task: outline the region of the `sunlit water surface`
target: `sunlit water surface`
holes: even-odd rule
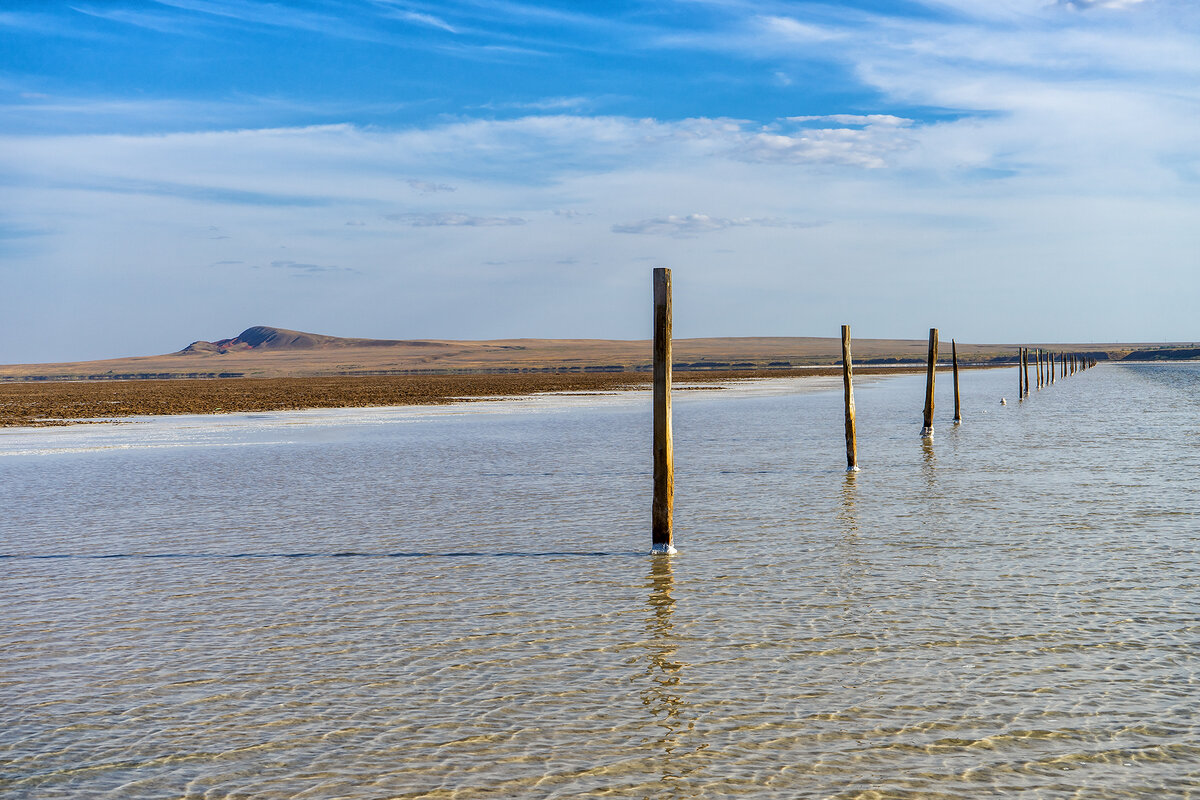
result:
[[[963,426],[951,425],[951,381],[940,375],[935,439],[920,439],[923,375],[862,382],[857,388],[862,473],[846,475],[839,382],[783,380],[736,390],[680,392],[675,399],[677,556],[649,556],[650,423],[648,394],[491,402],[437,409],[386,409],[181,418],[0,433],[0,798],[481,798],[485,797],[1076,798],[1192,797],[1200,780],[1200,547],[1200,365],[1102,365],[1016,402],[1014,369],[966,373]]]

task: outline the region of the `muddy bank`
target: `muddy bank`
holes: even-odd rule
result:
[[[95,420],[144,415],[203,414],[319,408],[446,404],[467,398],[479,399],[550,392],[585,392],[608,391],[649,386],[651,374],[642,372],[576,374],[540,373],[469,375],[203,379],[0,383],[0,427],[61,425],[80,420]],[[717,384],[746,379],[841,375],[840,367],[807,369],[721,372],[675,372],[676,383]],[[892,368],[855,367],[857,375],[924,372],[924,366]]]

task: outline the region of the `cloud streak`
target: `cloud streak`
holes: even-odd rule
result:
[[[798,223],[776,218],[732,218],[716,217],[698,213],[679,216],[671,215],[646,219],[630,223],[616,224],[611,227],[612,232],[626,234],[663,235],[677,237],[693,237],[703,234],[726,230],[730,228],[753,226],[757,227],[796,228],[815,227],[816,223]]]
[[[528,221],[522,218],[511,216],[477,216],[454,212],[411,212],[385,215],[385,219],[414,227],[491,227],[524,225]]]

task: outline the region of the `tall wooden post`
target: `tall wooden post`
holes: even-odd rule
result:
[[[938,332],[937,328],[930,328],[927,370],[927,382],[922,437],[932,437],[933,433],[934,393],[936,365],[938,345]]]
[[[674,553],[672,524],[673,510],[673,450],[671,422],[672,318],[670,269],[656,267],[653,271],[654,316],[653,381],[653,432],[654,490],[652,510],[652,553]]]
[[[848,472],[858,472],[856,433],[855,408],[853,396],[852,378],[851,335],[849,325],[841,325],[845,411],[845,424],[847,467]]]
[[[962,423],[960,396],[959,371],[956,349],[956,342],[952,337],[952,359],[953,371],[954,393],[954,405],[955,407],[953,421],[956,423]]]
[[[1051,351],[1047,353],[1048,372],[1051,386],[1056,382],[1056,367],[1054,355]]]

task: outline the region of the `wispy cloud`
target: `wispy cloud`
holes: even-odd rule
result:
[[[195,20],[182,19],[179,15],[166,12],[140,11],[127,8],[118,8],[98,7],[90,5],[70,6],[73,11],[92,17],[134,26],[161,33],[176,35],[198,35]]]
[[[275,260],[270,262],[270,267],[301,275],[313,275],[335,273],[359,273],[359,271],[352,268],[299,262],[288,260]]]
[[[663,235],[678,237],[692,237],[738,227],[756,226],[763,227],[783,227],[792,228],[815,227],[816,223],[798,223],[778,218],[733,218],[715,217],[704,214],[695,213],[682,216],[672,215],[641,220],[636,222],[612,225],[613,233]]]
[[[475,216],[461,213],[447,212],[437,212],[415,213],[385,214],[385,219],[416,227],[489,227],[522,225],[528,221],[520,217],[504,216]]]
[[[428,27],[439,29],[451,33],[459,33],[458,29],[444,20],[434,15],[410,11],[401,11],[394,13],[396,18]]]
[[[452,192],[456,191],[456,187],[447,184],[443,184],[415,179],[410,179],[405,182],[413,189],[422,194],[431,194],[441,192]]]
[[[386,37],[368,27],[348,22],[345,17],[309,11],[293,6],[283,7],[274,3],[254,2],[250,0],[152,0],[158,4],[194,13],[263,27],[298,30],[334,37],[368,41],[380,41]]]
[[[1093,8],[1104,8],[1121,9],[1133,7],[1145,1],[1146,0],[1057,0],[1062,5],[1081,10],[1085,10]]]
[[[557,97],[531,101],[517,101],[491,102],[484,104],[479,108],[495,110],[554,111],[563,111],[579,109],[591,104],[590,98],[580,97]]]

